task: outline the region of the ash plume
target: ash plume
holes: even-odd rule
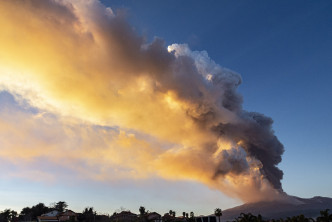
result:
[[[204,102],[198,102],[198,107],[193,111],[197,114],[192,116],[199,124],[208,125],[207,130],[210,130],[220,137],[225,138],[240,146],[244,150],[248,157],[258,160],[261,164],[260,173],[271,183],[274,188],[282,191],[281,180],[284,174],[277,166],[281,161],[281,157],[284,151],[283,146],[274,134],[272,127],[273,120],[259,113],[249,112],[242,109],[242,97],[235,91],[241,82],[241,78],[236,74],[228,70],[224,70],[208,58],[206,53],[203,53],[203,56],[195,55],[185,46],[181,46],[187,49],[182,49],[184,55],[188,55],[192,58],[200,61],[202,64],[195,64],[204,76],[204,73],[210,73],[211,85],[212,91],[219,91],[218,98],[202,111],[202,107],[205,101],[209,100],[210,94]],[[218,168],[215,173],[215,177],[232,172],[236,174],[245,173],[250,166],[246,159],[246,155],[237,155],[237,152],[224,152],[222,154],[222,160]],[[216,116],[228,116],[230,111],[237,118],[224,122],[216,119]],[[174,48],[181,47],[175,44]],[[228,167],[225,167],[225,162]]]
[[[242,116],[243,114],[241,123],[237,124],[220,124],[214,128],[215,132],[220,134],[228,138],[233,141],[238,141],[240,145],[246,152],[248,156],[253,157],[261,162],[261,173],[267,178],[274,188],[282,190],[281,182],[280,182],[283,176],[283,172],[278,168],[277,169],[277,164],[281,162],[281,156],[284,151],[283,145],[282,145],[274,134],[272,128],[272,119],[261,114],[257,113],[251,113],[243,111]]]
[[[142,136],[138,140],[129,137],[121,138],[115,146],[111,141],[103,142],[104,147],[101,153],[108,152],[113,155],[104,155],[105,160],[125,167],[127,163],[123,157],[131,154],[123,151],[130,148],[138,160],[127,167],[147,177],[156,175],[166,179],[176,179],[195,180],[245,201],[255,201],[268,198],[276,198],[282,191],[281,181],[283,173],[277,166],[280,162],[284,149],[272,130],[272,119],[261,114],[244,111],[242,107],[242,96],[236,91],[242,80],[240,75],[230,70],[223,68],[210,59],[207,52],[191,51],[186,44],[174,44],[166,47],[164,41],[157,38],[151,43],[146,42],[143,37],[138,36],[124,18],[95,0],[86,1],[48,0],[43,1],[23,0],[13,0],[0,2],[0,25],[5,29],[0,34],[0,59],[0,88],[25,99],[31,106],[58,116],[77,119],[87,124],[120,128],[124,131],[130,131]],[[159,147],[145,144],[152,144],[150,137],[159,142]],[[146,153],[137,152],[140,146],[148,147]]]

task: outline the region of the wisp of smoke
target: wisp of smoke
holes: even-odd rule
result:
[[[191,51],[186,44],[174,44],[166,47],[164,41],[158,38],[149,43],[135,33],[123,17],[114,13],[110,8],[106,8],[97,0],[82,1],[76,0],[5,0],[0,2],[0,25],[3,29],[0,33],[0,88],[24,99],[31,106],[60,117],[74,118],[87,124],[115,127],[143,135],[141,140],[149,144],[152,137],[160,146],[148,149],[151,154],[136,155],[145,160],[129,166],[147,175],[157,175],[166,179],[184,179],[198,181],[232,196],[247,201],[278,198],[282,192],[281,180],[284,173],[276,166],[280,163],[284,149],[272,130],[272,119],[259,113],[245,111],[242,107],[242,96],[236,91],[242,81],[240,75],[230,70],[223,68],[210,59],[206,52]],[[135,152],[135,143],[118,143],[118,152],[122,154],[123,147],[133,147],[131,152]],[[118,159],[118,164],[126,165],[126,161]],[[144,162],[146,169],[137,167]],[[112,148],[112,156],[117,155]],[[109,161],[114,161],[111,156]]]

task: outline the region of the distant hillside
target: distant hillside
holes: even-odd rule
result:
[[[319,196],[307,199],[291,196],[288,200],[265,202],[250,203],[244,204],[240,206],[228,209],[223,211],[223,215],[222,217],[223,221],[229,221],[233,220],[238,217],[242,213],[251,213],[255,215],[261,214],[264,219],[277,219],[295,216],[302,214],[308,217],[316,218],[319,214],[321,210],[330,209],[332,210],[332,198],[322,197]]]

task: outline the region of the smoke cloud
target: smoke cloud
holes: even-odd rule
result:
[[[0,2],[0,49],[0,90],[9,92],[21,106],[31,107],[39,111],[27,114],[2,110],[0,130],[10,129],[12,134],[21,134],[22,141],[13,140],[6,136],[1,137],[2,144],[6,144],[0,153],[1,158],[14,161],[14,157],[30,161],[42,156],[51,159],[54,164],[64,164],[61,152],[49,157],[50,150],[66,151],[66,166],[79,174],[90,172],[91,178],[106,180],[129,178],[139,179],[156,176],[172,180],[195,180],[244,201],[254,201],[278,198],[282,192],[281,180],[284,173],[277,167],[284,149],[272,130],[272,119],[259,113],[246,112],[242,107],[242,97],[236,90],[242,81],[240,75],[217,64],[204,52],[191,51],[186,44],[174,44],[167,47],[161,38],[150,43],[137,35],[123,17],[114,13],[110,8],[105,8],[99,1],[35,0],[6,0]],[[24,127],[20,129],[12,119],[14,115],[19,117]],[[43,132],[44,137],[37,137],[32,132]],[[74,168],[73,160],[77,162]]]

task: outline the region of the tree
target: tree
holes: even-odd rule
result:
[[[177,216],[176,215],[176,212],[172,210],[169,210],[169,215],[173,217]]]
[[[87,207],[83,210],[82,214],[83,218],[84,221],[89,222],[93,222],[95,221],[96,211],[95,212],[93,207]]]
[[[7,222],[13,221],[13,219],[17,216],[17,212],[13,210],[9,209],[6,209],[0,213],[0,221]]]
[[[26,219],[26,220],[29,219],[30,221],[35,220],[37,220],[37,217],[50,211],[51,209],[47,207],[46,207],[44,203],[38,203],[38,204],[31,207],[32,208],[28,207],[23,208],[20,214],[21,218]]]
[[[311,218],[309,218],[305,217],[302,213],[301,215],[294,216],[292,217],[288,217],[284,220],[283,221],[279,220],[282,222],[313,222],[315,221]]]
[[[219,221],[218,219],[219,222],[221,221],[220,218],[222,215],[222,210],[220,208],[216,208],[214,212],[215,216],[218,217]]]
[[[68,205],[65,201],[60,201],[56,203],[55,204],[54,209],[60,212],[63,212],[67,209]]]
[[[32,211],[30,207],[26,207],[22,209],[20,213],[20,220],[27,221],[32,221]]]
[[[145,217],[147,212],[146,211],[145,207],[141,206],[140,207],[139,209],[141,221],[146,221],[146,217]]]
[[[194,212],[190,212],[190,217],[189,221],[194,222],[195,220]]]
[[[262,218],[261,214],[258,214],[257,219],[256,221],[259,222],[264,222],[263,218]]]
[[[331,222],[332,220],[332,214],[329,214],[329,209],[327,209],[323,211],[320,211],[320,215],[321,216],[317,217],[317,222]]]
[[[257,221],[257,217],[251,214],[252,213],[244,214],[246,213],[241,213],[240,215],[236,220],[236,221],[241,222],[253,222]]]
[[[141,206],[140,205],[139,211],[141,216],[145,215],[146,213],[145,207]]]

